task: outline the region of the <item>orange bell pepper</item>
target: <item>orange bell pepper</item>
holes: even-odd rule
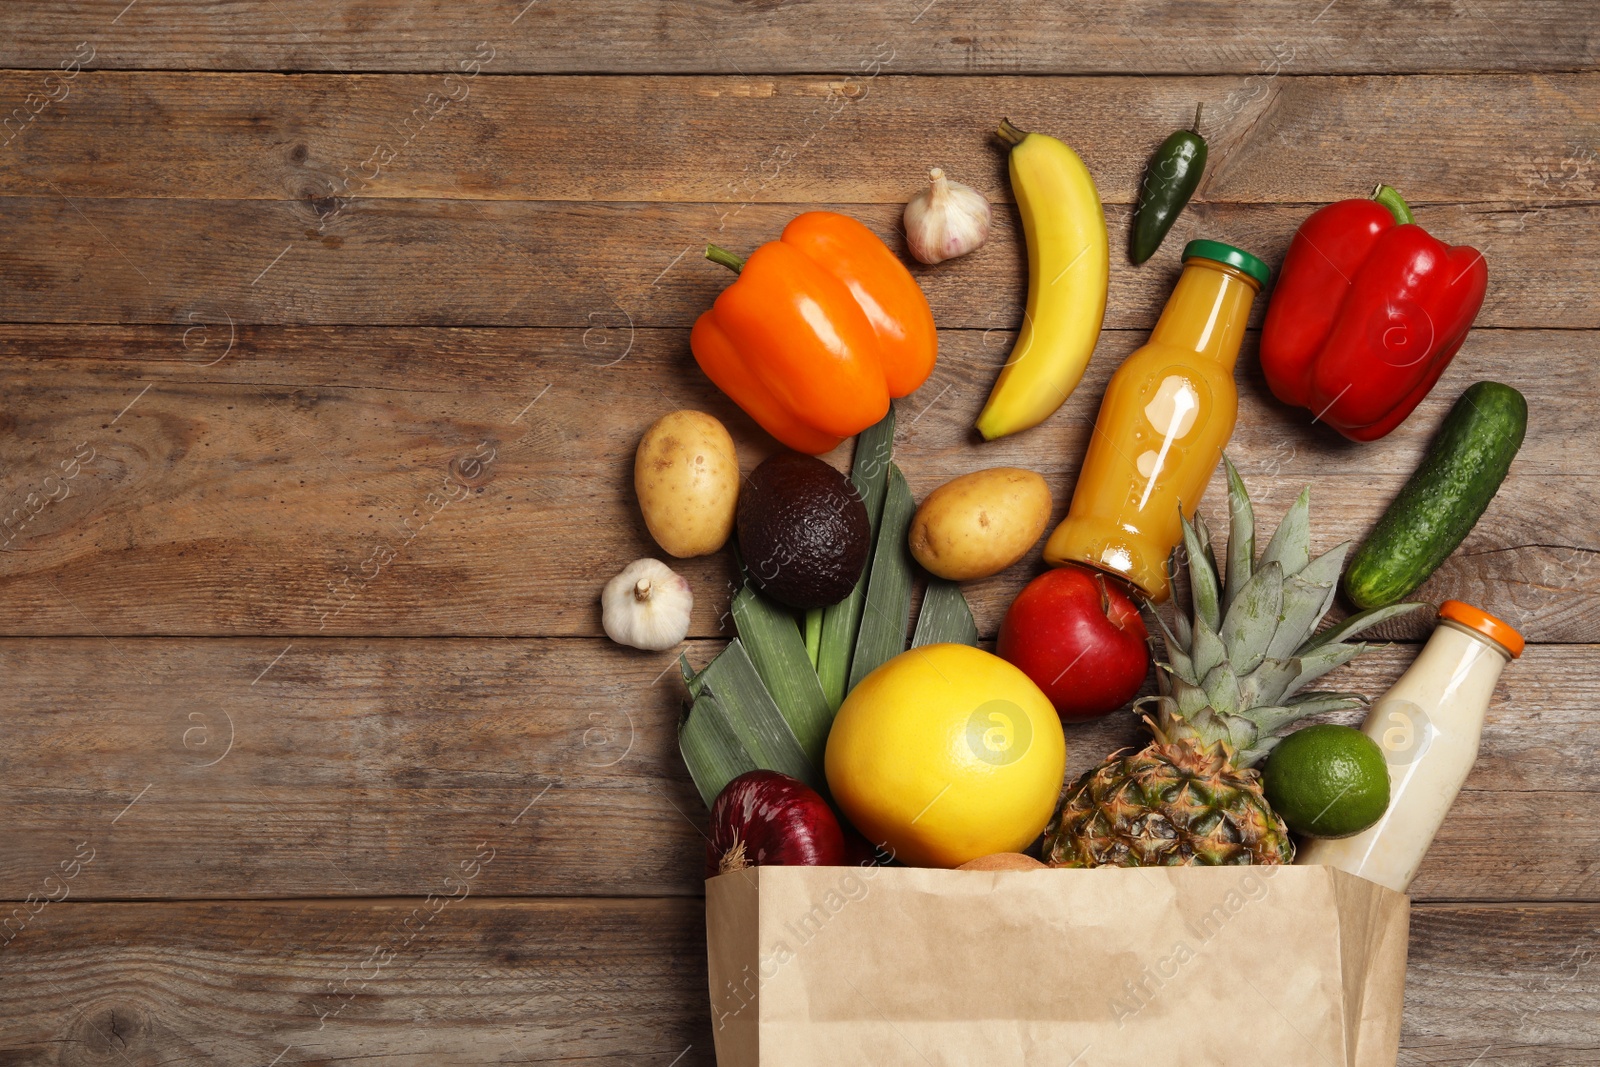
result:
[[[820,455],[884,417],[891,399],[918,389],[932,371],[937,353],[937,337],[928,301],[902,262],[862,223],[837,213],[805,212],[787,224],[779,240],[765,243],[743,262],[717,246],[708,246],[707,257],[739,271],[740,275],[696,321],[689,343],[697,362],[710,379],[777,440],[798,451]]]

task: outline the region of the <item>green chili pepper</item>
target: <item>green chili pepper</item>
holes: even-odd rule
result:
[[[1207,143],[1198,133],[1202,104],[1197,106],[1193,128],[1178,131],[1168,136],[1153,155],[1146,169],[1132,231],[1131,258],[1135,264],[1143,263],[1153,255],[1194,192],[1202,176],[1207,158]]]

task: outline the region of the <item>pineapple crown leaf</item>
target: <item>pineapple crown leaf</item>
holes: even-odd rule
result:
[[[1278,736],[1289,726],[1304,716],[1303,712],[1294,706],[1275,705],[1255,709],[1258,724],[1257,734],[1250,739],[1253,744],[1258,744],[1264,739]]]
[[[1191,520],[1199,542],[1202,557],[1210,564],[1213,571],[1220,574],[1217,569],[1213,542],[1209,528],[1203,516],[1196,512]]]
[[[1181,612],[1175,612],[1173,616],[1173,627],[1172,632],[1182,647],[1186,648],[1191,644],[1193,637],[1189,617]]]
[[[1418,602],[1408,602],[1369,609],[1352,616],[1306,641],[1297,652],[1302,655],[1325,645],[1340,642],[1357,635],[1385,621],[1408,613],[1425,605]]]
[[[1207,712],[1210,707],[1210,696],[1202,686],[1175,685],[1171,694],[1178,716],[1186,720],[1198,722],[1203,713]]]
[[[1163,744],[1188,743],[1203,755],[1220,750],[1230,757],[1237,747],[1230,739],[1226,724],[1208,708],[1203,709],[1201,723],[1203,731],[1193,730],[1194,723],[1182,715],[1172,699],[1164,697],[1149,697],[1135,703],[1136,708],[1147,702],[1157,708],[1157,718],[1153,721],[1147,712],[1140,714],[1156,741]]]
[[[1259,716],[1259,733],[1252,737],[1248,746],[1242,746],[1234,762],[1236,767],[1249,768],[1258,763],[1290,732],[1289,728],[1306,717],[1365,706],[1365,699],[1355,694],[1324,692],[1308,694],[1285,705],[1256,709]]]
[[[1257,564],[1258,568],[1274,561],[1279,562],[1287,575],[1300,572],[1310,560],[1310,533],[1309,516],[1310,486],[1304,489],[1281,521]]]
[[[1273,657],[1287,657],[1292,655],[1308,634],[1312,633],[1331,606],[1337,591],[1337,580],[1350,546],[1350,542],[1345,542],[1309,563],[1298,574],[1289,576],[1285,581],[1280,623],[1267,648],[1267,655]]]
[[[1166,725],[1173,721],[1167,709],[1171,702],[1171,697],[1159,695],[1140,698],[1134,702],[1133,709],[1157,743],[1169,743],[1170,739],[1166,734]],[[1155,708],[1154,717],[1147,708]]]
[[[1256,764],[1266,757],[1282,738],[1281,736],[1271,736],[1261,735],[1257,740],[1255,744],[1239,752],[1234,759],[1234,765],[1243,772],[1252,774],[1259,773],[1253,770]]]
[[[1240,716],[1220,716],[1221,720],[1228,730],[1226,742],[1230,751],[1239,752],[1246,751],[1260,737],[1260,729],[1252,719]],[[1236,766],[1248,766],[1248,764],[1236,764]]]
[[[1186,643],[1179,635],[1175,635],[1159,613],[1152,612],[1161,631],[1163,641],[1168,658],[1166,663],[1158,662],[1158,667],[1192,685],[1198,685],[1201,679],[1194,673],[1193,662],[1184,647]]]
[[[1239,472],[1225,456],[1230,512],[1226,583],[1221,580],[1209,531],[1201,517],[1180,515],[1191,612],[1177,614],[1171,626],[1159,620],[1169,657],[1160,673],[1159,736],[1171,742],[1185,741],[1205,750],[1221,749],[1236,754],[1234,765],[1242,770],[1261,759],[1292,724],[1308,716],[1361,706],[1360,698],[1347,693],[1299,692],[1318,678],[1367,650],[1366,643],[1346,640],[1420,605],[1406,604],[1364,612],[1312,636],[1331,606],[1350,544],[1342,544],[1313,560],[1310,553],[1309,488],[1301,492],[1277,527],[1260,558],[1254,558],[1256,532],[1253,508]]]
[[[1155,665],[1158,672],[1158,681],[1162,680],[1159,675],[1164,674],[1180,679],[1189,685],[1198,687],[1198,681],[1194,681],[1184,675],[1178,666],[1171,662],[1163,662],[1158,660]]]
[[[1366,651],[1368,645],[1359,643],[1338,643],[1323,645],[1295,657],[1294,661],[1300,668],[1299,672],[1286,688],[1284,696],[1291,696],[1305,686]]]
[[[1229,503],[1230,527],[1227,551],[1227,569],[1222,604],[1224,614],[1228,613],[1242,588],[1251,579],[1254,567],[1255,539],[1254,512],[1241,476],[1225,454],[1223,460],[1229,484]]]
[[[1247,673],[1254,670],[1266,656],[1273,639],[1281,630],[1280,622],[1284,599],[1284,579],[1281,564],[1273,561],[1256,571],[1238,592],[1223,621],[1220,636],[1227,651],[1227,657],[1237,673]]]
[[[1244,770],[1252,769],[1272,751],[1276,746],[1306,714],[1302,709],[1294,706],[1276,706],[1261,709],[1263,728],[1253,736],[1247,746],[1242,746],[1234,761],[1235,766]]]
[[[1202,680],[1219,664],[1226,658],[1226,648],[1220,636],[1204,619],[1197,615],[1192,621],[1193,639],[1190,646],[1191,669],[1197,681]]]
[[[1195,623],[1204,622],[1214,634],[1221,627],[1221,609],[1217,573],[1211,551],[1208,532],[1202,519],[1197,514],[1192,522],[1182,517],[1180,511],[1190,584],[1190,595]]]
[[[1301,694],[1288,702],[1288,706],[1296,709],[1299,716],[1306,717],[1362,707],[1368,704],[1368,699],[1359,694],[1343,692],[1323,691],[1312,691]]]
[[[1226,716],[1238,715],[1245,707],[1241,693],[1238,678],[1231,664],[1225,659],[1206,675],[1202,685],[1209,706],[1219,714]]]
[[[1268,655],[1256,668],[1240,680],[1241,694],[1247,705],[1252,707],[1280,704],[1289,686],[1300,674],[1301,666],[1294,658],[1282,658]]]

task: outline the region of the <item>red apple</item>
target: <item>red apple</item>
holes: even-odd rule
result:
[[[1149,665],[1148,633],[1137,606],[1118,579],[1086,567],[1065,564],[1040,576],[1023,589],[1009,608],[999,633],[996,653],[1025,672],[1051,700],[1063,721],[1080,721],[1105,715],[1131,701],[1143,684]]]
[[[711,877],[750,866],[777,865],[841,866],[847,861],[844,837],[837,818],[825,800],[813,789],[795,778],[769,770],[754,770],[732,779],[717,797],[711,808],[711,832],[706,851],[706,877]]]

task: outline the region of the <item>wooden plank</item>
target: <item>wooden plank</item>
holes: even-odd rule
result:
[[[597,318],[593,330],[234,329],[213,311],[185,327],[0,328],[0,531],[0,616],[5,634],[399,634],[598,635],[597,588],[628,560],[659,551],[647,535],[630,490],[631,454],[644,427],[665,411],[687,406],[712,412],[729,425],[747,470],[775,446],[703,378],[688,356],[683,331],[627,330],[625,319]],[[1512,383],[1530,398],[1533,426],[1509,480],[1476,530],[1421,594],[1436,599],[1459,595],[1506,615],[1534,640],[1600,640],[1600,569],[1593,525],[1600,485],[1586,470],[1591,413],[1599,408],[1586,333],[1478,330],[1419,413],[1381,442],[1355,447],[1269,398],[1249,339],[1239,372],[1245,414],[1229,448],[1252,488],[1264,528],[1306,483],[1316,485],[1316,545],[1361,538],[1415,465],[1452,400],[1474,379]],[[1044,473],[1063,515],[1107,378],[1145,333],[1108,331],[1081,387],[1058,414],[1033,431],[977,448],[970,430],[1012,337],[1002,331],[945,331],[939,368],[922,390],[900,402],[899,459],[918,498],[949,478],[982,466],[1015,465]],[[724,554],[675,564],[698,592],[693,634],[717,636],[732,573]],[[983,633],[993,635],[1007,604],[1038,567],[1031,562],[965,587]],[[1226,499],[1220,479],[1210,488],[1208,511]]]
[[[314,201],[98,200],[0,197],[12,250],[0,264],[0,322],[108,322],[178,324],[229,319],[240,324],[576,326],[689,326],[728,282],[728,273],[700,257],[707,240],[745,251],[776,237],[791,217],[814,206],[832,207],[860,218],[899,249],[898,205],[647,204],[363,199],[346,205]],[[1600,286],[1600,261],[1588,253],[1600,240],[1600,204],[1545,206],[1434,205],[1426,215],[1436,234],[1486,252],[1492,276],[1479,327],[1600,328],[1600,309],[1587,297]],[[1121,254],[1112,257],[1107,327],[1149,328],[1170,294],[1183,244],[1197,235],[1228,241],[1277,264],[1308,208],[1288,205],[1199,204],[1182,215],[1156,260],[1134,269]],[[950,264],[916,270],[940,325],[946,328],[1011,328],[1026,294],[1026,256],[1014,216],[1000,210],[989,245]],[[1127,208],[1112,207],[1106,214],[1119,243],[1127,230]],[[1267,301],[1257,300],[1254,321],[1259,323]]]
[[[712,1064],[702,907],[699,901],[554,901],[537,903],[449,899],[477,888],[457,867],[475,856],[475,842],[463,841],[444,853],[410,859],[427,873],[437,899],[354,903],[53,905],[0,954],[0,1046],[17,1064],[112,1062],[141,1065],[178,1060],[248,1064],[384,1064],[406,1067],[533,1062],[623,1064]]]
[[[59,890],[42,882],[75,853],[93,857],[71,887],[73,899],[304,897],[420,895],[435,887],[435,867],[487,840],[498,852],[473,892],[492,895],[694,895],[701,890],[705,810],[680,763],[675,730],[683,693],[670,653],[642,654],[600,640],[86,639],[1,640],[0,770],[8,844],[0,856],[0,900]],[[1489,716],[1479,761],[1412,890],[1417,900],[1600,900],[1594,856],[1600,848],[1600,646],[1534,646],[1505,673]],[[1068,729],[1069,771],[1074,776],[1140,736],[1134,715],[1124,714]],[[1334,687],[1378,696],[1411,664],[1415,645],[1378,648],[1330,680]],[[698,666],[720,645],[697,641],[686,651]]]
[[[445,904],[434,917],[416,901],[259,903],[53,904],[0,957],[0,1031],[15,1063],[161,1062],[338,1063],[436,1067],[532,1062],[709,1067],[714,1063],[705,969],[703,908],[698,900],[490,901],[469,898]],[[1401,1063],[1567,1067],[1597,1064],[1595,1017],[1600,991],[1592,946],[1600,933],[1600,907],[1497,908],[1433,906],[1414,910]],[[455,867],[452,853],[430,863],[440,881]]]
[[[1597,915],[1587,908],[1527,907],[1457,908],[1437,905],[1413,908],[1409,955],[1401,1063],[1470,1067],[1473,1062],[1511,1067],[1563,1067],[1600,1064],[1600,1001]]]
[[[1577,0],[1529,5],[1497,0],[1440,8],[1386,0],[1348,0],[1326,9],[1285,2],[1177,8],[1152,0],[1087,8],[997,0],[979,8],[905,0],[867,7],[832,0],[803,4],[692,0],[662,6],[640,0],[609,5],[604,9],[529,0],[494,0],[463,7],[441,0],[414,0],[376,5],[350,0],[278,0],[262,5],[174,0],[85,0],[67,7],[41,0],[13,0],[5,6],[0,66],[53,69],[80,39],[97,45],[96,64],[104,67],[245,70],[450,70],[482,40],[493,43],[495,71],[856,72],[874,58],[898,71],[959,73],[1149,73],[1176,72],[1558,70],[1596,66],[1596,43],[1584,30],[1592,10]]]
[[[703,863],[703,807],[676,753],[676,725],[683,689],[668,655],[633,654],[601,641],[457,641],[434,639],[364,643],[239,639],[170,642],[89,639],[0,641],[12,685],[4,757],[7,820],[17,820],[0,863],[5,894],[20,899],[84,841],[94,861],[73,885],[76,897],[410,895],[430,869],[424,862],[490,841],[499,854],[477,891],[494,894],[640,894],[697,892]],[[66,757],[71,737],[96,755]],[[33,773],[48,763],[52,777]]]
[[[87,72],[65,87],[66,98],[16,132],[0,195],[306,200],[331,197],[607,201],[903,203],[935,162],[1000,201],[1011,200],[1002,152],[993,131],[1001,116],[1067,140],[1088,162],[1106,203],[1132,204],[1151,149],[1205,104],[1201,129],[1212,145],[1201,201],[1316,203],[1369,193],[1377,173],[1416,203],[1509,202],[1532,207],[1595,199],[1595,151],[1583,132],[1600,112],[1600,75],[1283,78],[1260,90],[1240,77],[1001,78],[888,76],[853,81],[812,77],[487,77],[444,82],[436,75],[376,77]],[[36,88],[37,72],[0,73],[0,100],[21,99]],[[1417,137],[1418,115],[1427,115],[1429,135]],[[129,121],[160,112],[163,122]]]

